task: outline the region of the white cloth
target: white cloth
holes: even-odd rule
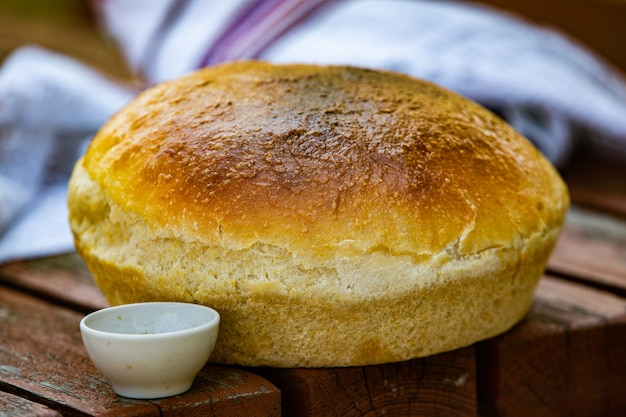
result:
[[[565,166],[573,148],[582,140],[591,148],[626,160],[626,82],[622,75],[589,51],[557,31],[539,27],[497,10],[459,2],[404,0],[228,0],[103,0],[95,2],[104,28],[117,41],[131,68],[152,84],[180,76],[199,67],[228,60],[257,58],[277,62],[304,62],[326,64],[346,64],[395,70],[433,81],[492,108],[535,143],[558,166]],[[73,249],[66,218],[65,186],[71,167],[99,126],[135,94],[72,59],[28,46],[12,55],[0,68],[0,262],[34,256],[44,256]]]
[[[69,58],[36,47],[26,46],[13,53],[4,63],[0,70],[0,262],[31,257],[56,254],[72,250],[73,243],[67,222],[66,185],[73,165],[96,130],[117,110],[133,97],[133,93],[109,80],[97,72]]]

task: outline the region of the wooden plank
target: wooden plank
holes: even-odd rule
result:
[[[626,219],[626,163],[622,160],[611,158],[606,155],[600,155],[596,152],[583,145],[577,151],[562,172],[565,180],[568,184],[571,198],[575,205],[588,208],[607,213]],[[622,11],[626,12],[626,6]]]
[[[9,394],[4,392],[0,392],[0,417],[63,417],[60,413],[41,404],[30,401],[21,397]]]
[[[626,198],[623,194],[606,192],[605,190],[599,190],[590,186],[576,185],[570,188],[571,199],[580,206],[593,208],[608,213],[620,216],[626,216]]]
[[[109,305],[102,293],[95,284],[91,275],[82,259],[75,252],[66,255],[8,263],[0,266],[0,282],[37,295],[43,298],[71,307],[80,311],[87,312],[103,308]]]
[[[157,400],[132,400],[117,396],[93,365],[83,346],[78,326],[82,314],[49,303],[8,288],[0,288],[0,376],[0,391],[9,392],[36,401],[65,415],[156,416],[166,415],[173,416],[230,416],[243,415],[280,416],[280,393],[272,384],[258,376],[237,368],[208,364],[197,378],[191,390],[180,396]]]
[[[212,364],[208,364],[196,379],[190,391],[182,395],[149,401],[158,406],[163,416],[196,417],[216,416],[223,417],[260,416],[281,417],[281,394],[277,387],[261,377],[251,372],[235,367]]]
[[[626,314],[626,299],[592,288],[551,277],[544,277],[539,286],[534,304],[527,318],[511,331],[477,345],[477,356],[479,412],[483,416],[505,416],[510,417],[536,415],[551,417],[581,417],[626,415]]]
[[[372,415],[401,416],[477,416],[476,398],[474,348],[468,348],[405,362],[361,367],[301,369],[282,369],[262,368],[255,371],[276,385],[283,394],[283,415],[303,417],[339,416],[344,417]]]
[[[562,275],[626,296],[626,220],[597,212],[577,208],[573,208],[568,215],[566,225],[549,260],[548,269],[551,273]]]

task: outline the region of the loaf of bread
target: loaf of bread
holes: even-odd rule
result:
[[[125,107],[102,128],[76,166],[69,187],[70,221],[77,247],[110,304],[163,300],[205,304],[218,310],[223,320],[212,361],[251,366],[298,367],[351,366],[401,361],[463,347],[505,331],[524,317],[563,223],[569,200],[565,184],[550,163],[524,138],[486,109],[438,86],[396,73],[338,66],[280,65],[250,61],[215,66],[150,88]]]

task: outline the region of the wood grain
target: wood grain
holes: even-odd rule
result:
[[[79,311],[88,312],[103,308],[109,305],[102,293],[95,284],[91,275],[82,259],[75,252],[65,255],[10,263],[0,266],[0,282],[20,289],[56,303],[68,306]]]
[[[82,314],[60,307],[8,288],[0,288],[0,334],[2,338],[0,345],[0,390],[38,402],[65,415],[122,416],[194,416],[205,415],[234,416],[243,415],[280,416],[280,392],[269,382],[255,375],[240,369],[209,364],[201,372],[190,391],[180,396],[151,401],[132,400],[117,396],[93,365],[83,346],[78,326]]]
[[[613,294],[551,277],[544,277],[538,288],[533,307],[527,318],[510,332],[477,345],[477,359],[479,394],[479,409],[482,416],[521,416],[584,417],[611,415],[626,415],[626,310],[626,300]]]
[[[60,413],[41,404],[33,402],[21,397],[2,392],[0,392],[0,417],[63,417]]]
[[[590,208],[599,212],[610,214],[626,220],[626,160],[614,158],[607,154],[599,155],[598,152],[581,143],[572,159],[562,171],[564,178],[568,185],[572,200],[577,206]],[[626,2],[621,10],[626,18]],[[626,46],[625,42],[621,42],[621,46]],[[622,29],[626,28],[623,24]]]
[[[476,395],[474,349],[470,347],[417,360],[373,366],[319,369],[276,369],[264,368],[256,371],[275,384],[283,394],[282,416],[307,417],[338,416],[344,417],[385,415],[402,417],[409,416],[476,416]]]
[[[626,219],[577,208],[573,208],[569,213],[566,226],[562,233],[549,261],[548,266],[550,272],[571,279],[621,295],[626,297]]]

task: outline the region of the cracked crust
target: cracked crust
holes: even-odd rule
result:
[[[205,303],[221,311],[222,325],[213,360],[248,365],[295,366],[349,366],[403,360],[460,347],[506,330],[523,316],[560,229],[568,203],[566,187],[554,169],[531,144],[487,110],[437,86],[402,75],[362,69],[244,62],[210,68],[148,90],[107,123],[76,167],[70,185],[70,218],[77,245],[111,303],[169,299]]]

